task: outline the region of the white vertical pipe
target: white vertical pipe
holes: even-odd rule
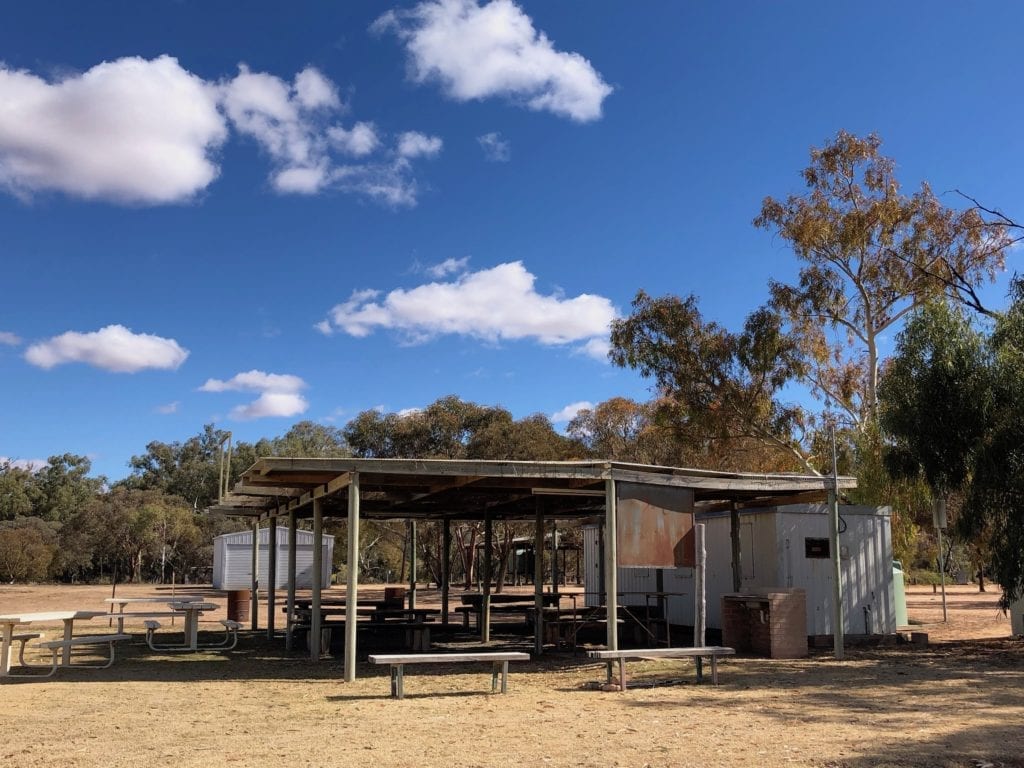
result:
[[[357,652],[356,643],[358,586],[360,505],[360,479],[358,473],[352,472],[348,492],[348,536],[345,637],[344,666],[344,681],[353,682],[356,678],[356,664]]]

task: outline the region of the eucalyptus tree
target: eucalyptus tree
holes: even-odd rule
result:
[[[943,296],[990,314],[978,298],[977,287],[991,281],[1004,265],[1006,251],[1014,240],[1006,227],[986,219],[976,208],[957,210],[943,205],[925,182],[912,196],[902,193],[894,171],[894,162],[880,153],[881,140],[874,134],[861,138],[842,130],[829,144],[811,150],[811,164],[802,173],[807,192],[780,200],[767,196],[753,224],[775,233],[789,244],[801,265],[797,283],[770,282],[771,306],[788,320],[807,366],[806,379],[816,395],[858,429],[876,420],[880,337],[915,308]]]
[[[762,307],[748,316],[741,331],[735,333],[701,316],[695,296],[654,298],[641,290],[633,301],[631,315],[612,322],[610,359],[617,365],[637,369],[642,376],[653,379],[660,396],[657,406],[662,416],[672,422],[679,440],[694,444],[721,443],[731,446],[757,441],[769,446],[785,457],[792,467],[816,474],[815,457],[809,453],[804,442],[811,425],[808,415],[799,406],[783,402],[784,387],[807,370],[796,339],[782,327],[780,316]]]

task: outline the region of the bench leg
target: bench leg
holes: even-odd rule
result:
[[[621,657],[618,661],[619,673],[619,683],[620,691],[625,691],[627,687],[625,668],[625,659]]]
[[[701,656],[696,656],[695,659],[696,676],[698,681],[703,681],[703,660]]]
[[[503,694],[507,693],[507,683],[508,665],[508,661],[504,661],[502,664],[502,676],[501,693]]]
[[[497,691],[498,683],[498,678],[500,670],[500,662],[493,662],[492,667],[491,692],[494,693]]]
[[[391,690],[392,698],[401,699],[404,697],[403,674],[403,669],[404,665],[400,664],[395,664],[390,666],[391,674]]]
[[[718,685],[717,668],[717,657],[712,654],[711,659],[712,681],[714,685]]]

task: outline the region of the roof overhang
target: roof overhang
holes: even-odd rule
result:
[[[558,462],[327,458],[268,458],[258,459],[227,496],[207,509],[212,513],[261,519],[295,512],[297,517],[311,517],[314,501],[320,501],[324,516],[346,516],[351,478],[358,476],[361,517],[369,519],[533,519],[539,507],[546,518],[570,519],[589,517],[604,511],[607,480],[693,490],[697,511],[720,509],[734,505],[745,508],[824,500],[837,484],[840,492],[857,487],[855,478],[805,475],[736,473],[644,465],[606,461]]]

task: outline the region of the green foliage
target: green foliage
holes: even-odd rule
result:
[[[893,476],[912,478],[920,474],[941,498],[963,487],[969,478],[975,452],[991,419],[994,392],[984,340],[961,311],[941,302],[927,305],[910,317],[897,339],[896,353],[885,372],[880,389],[882,427],[891,441],[885,452],[886,465]]]
[[[772,446],[808,471],[816,471],[798,439],[807,425],[802,409],[780,402],[780,393],[787,384],[804,372],[795,341],[782,330],[780,317],[762,308],[748,317],[742,331],[736,334],[702,317],[695,296],[653,298],[641,290],[634,298],[631,316],[612,322],[610,358],[617,366],[636,368],[642,375],[653,379],[663,396],[658,408],[674,422],[679,437],[693,444],[721,441],[757,440]]]
[[[1011,308],[997,320],[991,343],[994,361],[993,408],[986,439],[978,451],[968,503],[958,522],[958,529],[962,535],[986,542],[991,558],[991,574],[1004,590],[1003,605],[1024,594],[1024,446],[1020,440],[1024,430],[1024,281],[1018,278],[1013,281]]]
[[[18,518],[14,520],[0,522],[0,581],[11,582],[41,581],[49,577],[49,568],[57,547],[55,532],[40,518]]]

